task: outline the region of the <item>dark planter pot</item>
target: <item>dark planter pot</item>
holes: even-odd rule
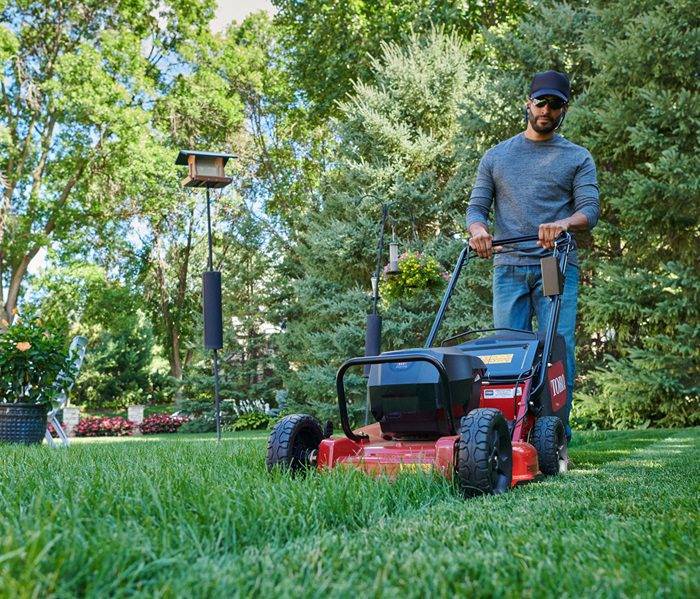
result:
[[[47,425],[47,416],[48,406],[44,404],[16,403],[0,403],[0,442],[10,443],[37,444],[43,440]]]

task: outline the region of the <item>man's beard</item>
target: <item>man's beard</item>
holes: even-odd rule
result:
[[[528,120],[534,131],[541,134],[545,134],[553,132],[557,127],[559,123],[559,119],[553,119],[550,117],[546,117],[550,120],[545,124],[541,125],[538,121],[539,117],[534,116],[531,111],[528,111]]]

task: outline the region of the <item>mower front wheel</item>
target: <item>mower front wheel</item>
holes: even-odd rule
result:
[[[540,470],[546,476],[561,474],[568,470],[568,449],[564,425],[560,418],[553,416],[545,416],[537,419],[532,433],[532,443],[537,451]]]
[[[278,466],[293,473],[309,468],[314,465],[316,453],[323,437],[321,426],[317,419],[312,416],[304,414],[294,414],[282,418],[275,426],[269,437],[266,464],[269,471]]]
[[[484,494],[498,494],[506,492],[511,487],[512,475],[512,449],[511,440],[506,421],[499,410],[491,408],[480,408],[470,412],[461,419],[457,461],[457,478],[462,493],[467,497]]]

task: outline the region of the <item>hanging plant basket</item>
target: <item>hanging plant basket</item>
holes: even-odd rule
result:
[[[38,444],[42,442],[46,430],[48,405],[44,403],[39,404],[29,403],[0,403],[0,443]]]
[[[380,294],[386,301],[391,303],[400,299],[406,299],[425,291],[438,293],[449,279],[449,273],[443,272],[438,261],[434,258],[418,252],[407,251],[399,256],[395,265],[391,264],[385,268],[384,277],[381,283]]]

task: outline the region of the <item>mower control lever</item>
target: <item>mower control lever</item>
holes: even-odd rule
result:
[[[341,425],[346,436],[357,443],[370,438],[364,434],[355,434],[350,426],[349,421],[344,385],[344,377],[347,370],[351,367],[357,365],[394,363],[409,362],[427,362],[434,366],[438,372],[442,384],[445,391],[445,408],[452,435],[456,433],[452,410],[452,401],[448,375],[443,363],[428,352],[420,354],[403,354],[397,353],[386,355],[351,358],[345,361],[340,367],[336,376],[336,384]]]

